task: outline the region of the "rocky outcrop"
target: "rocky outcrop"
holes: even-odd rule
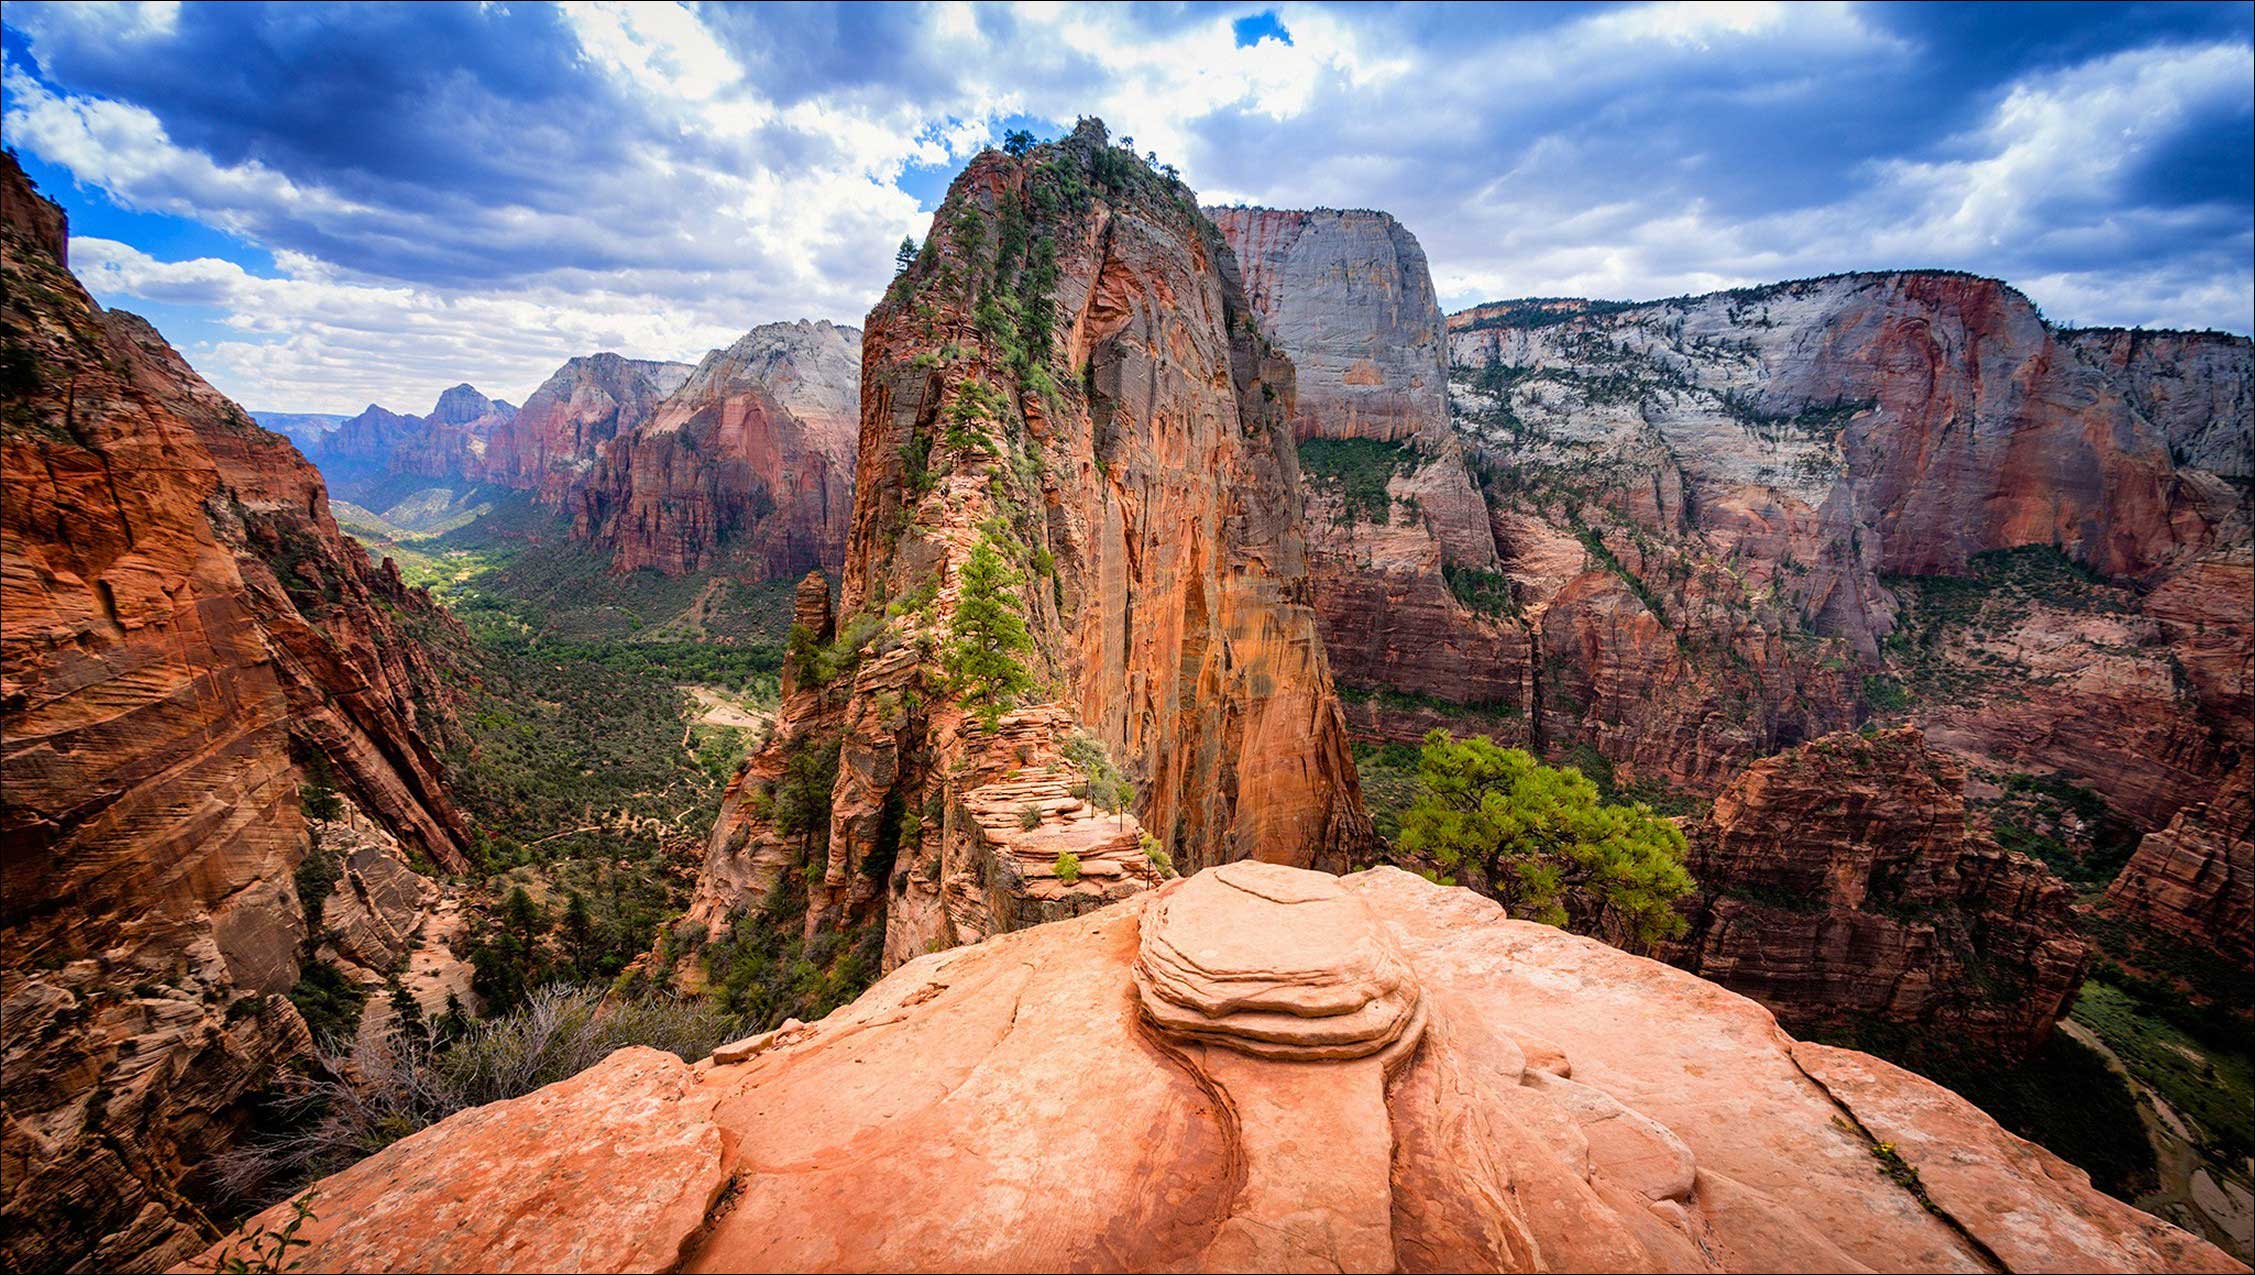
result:
[[[872,313],[866,330],[853,522],[836,624],[805,589],[784,710],[773,740],[739,777],[716,824],[693,917],[715,933],[801,864],[810,864],[809,930],[883,925],[885,964],[1107,900],[1157,878],[1153,864],[1199,865],[1243,858],[1343,867],[1370,837],[1311,602],[1291,432],[1292,366],[1258,336],[1229,247],[1181,185],[1108,142],[1095,122],[1020,158],[987,151],[955,181],[922,254]],[[1023,644],[974,634],[963,619],[968,563],[988,561],[979,608],[1026,626]],[[801,798],[810,782],[828,797],[810,812]]]
[[[229,1139],[273,1065],[309,1046],[305,1025],[280,994],[296,983],[307,924],[292,878],[310,843],[300,787],[322,778],[431,860],[459,868],[466,831],[440,780],[435,742],[446,721],[433,661],[444,657],[453,622],[336,531],[321,480],[293,449],[199,379],[142,319],[96,306],[54,253],[61,220],[10,158],[0,162],[0,259],[9,300],[0,327],[9,379],[0,411],[0,469],[8,496],[0,516],[0,830],[6,886],[0,905],[0,991],[7,1023],[0,1254],[11,1268],[40,1269],[170,1260],[201,1245],[209,1225],[176,1188],[182,1173]]]
[[[1949,754],[1930,748],[1914,728],[1865,736],[1844,732],[1753,764],[1716,799],[1710,818],[1692,830],[1689,867],[1704,892],[1692,909],[1692,929],[1667,952],[1674,963],[1763,1003],[1794,1029],[1854,1029],[1873,1023],[1912,1028],[1931,1042],[2021,1056],[2042,1041],[2067,1008],[2081,980],[2087,953],[2071,916],[2072,892],[2040,863],[2001,849],[1968,826],[1963,798],[1964,770]]]
[[[2249,967],[2255,967],[2255,763],[2243,764],[2210,801],[2178,811],[2167,828],[2142,837],[2132,858],[2107,891],[2105,905],[2109,912],[2132,919]]]
[[[1508,919],[1495,903],[1388,868],[1340,878],[1259,863],[1234,863],[1078,918],[915,960],[822,1022],[763,1035],[694,1065],[638,1048],[524,1098],[460,1113],[317,1185],[299,1254],[305,1270],[1321,1270],[1325,1271],[2244,1270],[2213,1246],[2093,1190],[2083,1173],[2009,1134],[1953,1093],[1859,1053],[1794,1042],[1761,1007],[1712,983],[1547,926]],[[281,1225],[286,1205],[249,1224]]]
[[[687,381],[694,368],[687,364],[625,358],[612,352],[570,359],[491,432],[476,478],[511,488],[534,491],[545,505],[563,507],[575,488],[590,473],[601,448],[620,434],[629,434]]]
[[[758,326],[726,350],[713,351],[643,420],[605,446],[578,498],[574,533],[609,554],[617,571],[649,568],[677,576],[715,564],[725,553],[752,561],[769,578],[788,578],[822,566],[836,571],[843,558],[853,495],[861,334],[853,328],[805,320]]]
[[[1493,529],[1448,418],[1446,335],[1425,258],[1414,236],[1386,213],[1219,208],[1210,211],[1242,267],[1247,298],[1265,336],[1293,361],[1297,394],[1290,419],[1301,460],[1311,585],[1328,656],[1341,686],[1431,699],[1521,718],[1528,705],[1531,663],[1526,633],[1499,602],[1482,609],[1460,599],[1451,581],[1477,600],[1482,583],[1500,584]],[[1415,738],[1424,726],[1413,715],[1365,694],[1378,733]]]
[[[1924,725],[1933,739],[2001,771],[2055,772],[2094,788],[2145,830],[2206,798],[2255,743],[2255,703],[2247,685],[2255,591],[2242,480],[2252,365],[2246,340],[2205,334],[2057,333],[2011,287],[1974,276],[1930,272],[1845,275],[1645,304],[1532,300],[1481,307],[1450,320],[1456,422],[1484,480],[1511,599],[1530,627],[1535,740],[1554,751],[1587,743],[1637,778],[1713,792],[1746,760],[1873,716]]]

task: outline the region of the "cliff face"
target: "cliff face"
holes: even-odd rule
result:
[[[1259,338],[1229,249],[1179,183],[1161,178],[1090,125],[1021,159],[987,152],[956,180],[921,256],[871,315],[865,336],[856,495],[837,624],[805,635],[776,739],[739,777],[718,820],[694,917],[715,930],[812,856],[809,927],[883,925],[885,963],[1091,905],[1156,879],[1167,854],[1185,869],[1239,857],[1341,867],[1369,836],[1310,601],[1291,433],[1292,366]],[[983,554],[994,560],[975,614],[1008,611],[1029,630],[1023,647],[975,636],[963,616],[966,565]],[[789,811],[809,776],[827,797],[814,817]]]
[[[2243,763],[2209,802],[2179,810],[2166,829],[2142,837],[2131,860],[2107,891],[2106,909],[2218,953],[2246,967],[2255,967],[2255,763]]]
[[[458,868],[465,828],[439,781],[433,738],[445,718],[429,646],[452,622],[336,532],[321,480],[293,449],[207,385],[138,317],[97,308],[61,263],[59,211],[37,196],[11,158],[0,164],[7,390],[0,412],[0,468],[8,495],[0,525],[0,734],[4,734],[5,926],[0,935],[6,1021],[4,1254],[10,1267],[114,1266],[151,1254],[164,1261],[200,1246],[207,1224],[175,1188],[179,1175],[232,1136],[246,1095],[310,1041],[296,1011],[276,995],[296,983],[307,926],[291,875],[310,844],[299,791],[316,770],[414,850]]]
[[[2002,850],[1966,825],[1963,767],[1908,728],[1867,736],[1844,732],[1753,764],[1716,799],[1710,819],[1692,831],[1689,866],[1704,891],[1689,934],[1669,955],[1672,962],[1761,1002],[1796,1030],[1880,1022],[1917,1027],[1930,1038],[2017,1056],[2043,1041],[2081,983],[2087,952],[2071,917],[2072,891],[2036,861]]]
[[[1498,570],[1494,533],[1448,416],[1446,335],[1425,258],[1413,235],[1384,213],[1226,208],[1210,210],[1243,269],[1247,297],[1265,336],[1293,361],[1297,393],[1291,417],[1305,493],[1309,572],[1327,653],[1341,686],[1362,692],[1350,714],[1383,717],[1405,734],[1423,725],[1366,692],[1386,691],[1519,715],[1528,707],[1531,662],[1525,631],[1493,607],[1483,610],[1460,599],[1451,582],[1475,599]]]
[[[724,550],[749,556],[773,579],[841,563],[852,505],[861,334],[854,329],[805,320],[757,327],[726,350],[713,351],[647,417],[606,446],[578,497],[575,532],[610,554],[618,571],[648,567],[678,576],[712,564]]]
[[[1712,984],[1556,929],[1506,918],[1494,903],[1387,868],[1340,878],[1270,865],[1236,862],[1082,917],[916,960],[825,1020],[736,1043],[695,1065],[637,1048],[524,1098],[462,1113],[320,1183],[301,1256],[309,1270],[665,1269],[1541,1271],[1550,1270],[2244,1270],[2211,1245],[2093,1190],[2082,1172],[2007,1133],[1957,1095],[1866,1055],[1793,1041],[1760,1006]],[[280,1226],[286,1205],[252,1223]]]
[[[545,505],[563,507],[573,488],[591,472],[600,449],[620,434],[630,433],[687,380],[694,367],[688,364],[628,359],[609,352],[571,359],[547,379],[514,414],[493,429],[477,476],[485,481],[534,492]]]
[[[2244,338],[2052,332],[2021,295],[1995,281],[1935,273],[1838,276],[1644,305],[1551,301],[1489,305],[1450,320],[1456,423],[1484,478],[1510,594],[1532,640],[1536,739],[1555,748],[1586,742],[1638,777],[1714,792],[1743,761],[1873,716],[1923,725],[1935,741],[2002,770],[2057,771],[2093,788],[2144,829],[2205,798],[2255,743],[2247,670],[2255,645],[2255,580],[2245,497],[2224,477],[2242,466],[2255,364]]]

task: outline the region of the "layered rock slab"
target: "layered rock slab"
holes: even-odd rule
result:
[[[465,1270],[520,1252],[568,1269],[662,1268],[678,1252],[682,1270],[1674,1270],[2243,1270],[2211,1246],[2092,1191],[2084,1175],[2020,1142],[1955,1095],[1857,1054],[1800,1047],[1755,1003],[1679,971],[1555,929],[1508,919],[1495,903],[1387,868],[1337,879],[1275,866],[1233,865],[1064,921],[910,961],[845,1009],[692,1068],[635,1050],[531,1097],[457,1116],[321,1184],[317,1199],[343,1202],[303,1252],[305,1270]],[[1286,1060],[1246,1051],[1255,1035],[1175,1032],[1149,1015],[1152,953],[1194,959],[1204,978],[1175,982],[1170,1005],[1222,1020],[1248,1012],[1317,1023],[1346,1014],[1299,1014],[1413,996],[1420,1015],[1389,1054]],[[548,1189],[540,1174],[488,1172],[519,1147],[537,1163],[569,1164],[606,1193],[599,1202]],[[1928,1182],[1929,1203],[1882,1173],[1874,1139],[1891,1141]],[[411,1226],[393,1204],[445,1200],[448,1227]],[[735,1183],[705,1207],[690,1207],[721,1182]],[[1254,934],[1291,959],[1267,961]]]

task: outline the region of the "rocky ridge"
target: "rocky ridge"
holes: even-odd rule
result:
[[[1020,158],[988,151],[955,180],[921,255],[872,313],[865,330],[856,496],[836,621],[819,580],[804,586],[784,709],[772,741],[737,777],[717,822],[692,920],[715,933],[807,864],[809,928],[883,932],[884,965],[1108,899],[1156,879],[1169,859],[1185,868],[1245,857],[1342,867],[1370,836],[1310,601],[1290,431],[1291,364],[1259,339],[1228,247],[1183,188],[1118,147],[1093,122]],[[1005,653],[1028,687],[987,710],[950,669],[966,561],[993,551],[1012,581],[995,601],[1025,617],[1031,648]],[[808,782],[828,799],[800,809]]]
[[[416,854],[459,867],[467,829],[442,785],[436,747],[449,713],[436,674],[456,633],[444,613],[337,532],[320,478],[296,451],[198,378],[142,319],[95,305],[67,269],[63,219],[10,158],[0,162],[0,259],[7,301],[0,325],[10,376],[0,411],[0,468],[8,494],[0,531],[0,732],[6,739],[0,841],[6,848],[0,984],[8,1030],[0,1083],[6,1114],[0,1141],[0,1257],[23,1269],[169,1261],[203,1246],[210,1224],[179,1188],[182,1175],[233,1137],[250,1094],[311,1041],[284,993],[298,981],[309,926],[292,875],[312,844],[301,789],[326,781]]]
[[[1546,926],[1506,919],[1492,902],[1388,868],[1341,877],[1242,861],[1144,892],[1098,912],[914,960],[825,1020],[763,1035],[694,1065],[638,1048],[525,1098],[460,1113],[317,1185],[305,1270],[1178,1269],[1219,1270],[2245,1270],[2206,1242],[2092,1190],[2082,1173],[2007,1133],[1956,1095],[1866,1055],[1794,1041],[1754,1002],[1679,971]],[[250,1225],[286,1221],[281,1205]]]

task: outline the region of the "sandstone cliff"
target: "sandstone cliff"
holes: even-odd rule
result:
[[[534,492],[545,505],[563,508],[573,489],[592,469],[601,447],[619,435],[632,432],[687,380],[693,369],[688,364],[629,359],[610,352],[570,359],[544,382],[515,413],[498,423],[486,440],[485,455],[473,476],[483,481]]]
[[[2107,891],[2106,908],[2234,960],[2244,967],[2255,967],[2255,760],[2244,762],[2210,801],[2180,810],[2165,829],[2142,837],[2133,857]]]
[[[434,741],[446,718],[431,660],[442,657],[451,621],[336,531],[321,480],[291,446],[202,382],[142,319],[97,307],[64,267],[61,217],[8,158],[0,164],[0,256],[8,299],[0,321],[7,380],[0,412],[0,470],[8,494],[0,524],[0,791],[5,880],[0,975],[7,1027],[0,1255],[15,1269],[170,1260],[204,1243],[203,1215],[175,1189],[181,1173],[227,1140],[274,1065],[308,1046],[305,1024],[280,994],[296,983],[307,924],[291,875],[310,845],[300,790],[316,769],[416,853],[458,867],[466,829],[441,785]]]
[[[1754,1002],[1681,972],[1542,925],[1506,919],[1494,903],[1387,868],[1340,878],[1261,863],[1231,863],[1073,920],[914,960],[825,1020],[738,1043],[697,1064],[635,1048],[526,1098],[460,1113],[317,1185],[303,1270],[508,1270],[2043,1271],[2244,1270],[2212,1245],[2095,1191],[2081,1172],[2010,1134],[1952,1093],[1866,1055],[1794,1041]],[[254,1222],[281,1225],[286,1205]]]
[[[1876,714],[1925,726],[1935,741],[2003,770],[2057,771],[2092,787],[2147,830],[2205,798],[2255,744],[2255,704],[2246,675],[2255,645],[2255,573],[2242,480],[2255,361],[2245,339],[2196,334],[2055,333],[2012,288],[1968,275],[1854,274],[1647,304],[1540,301],[1487,305],[1450,320],[1457,422],[1489,499],[1511,596],[1532,637],[1536,738],[1553,749],[1586,742],[1639,777],[1714,792],[1743,761]]]
[[[678,576],[716,563],[724,552],[749,559],[770,578],[787,578],[823,566],[835,571],[842,562],[853,496],[861,334],[852,328],[805,320],[758,326],[729,348],[709,353],[673,392],[607,445],[576,497],[575,532],[611,556],[616,570],[650,568]]]
[[[1297,393],[1291,419],[1302,471],[1311,584],[1327,653],[1343,690],[1358,691],[1348,710],[1358,719],[1403,716],[1371,691],[1420,697],[1521,718],[1528,705],[1532,663],[1525,631],[1497,605],[1470,605],[1483,584],[1500,584],[1493,529],[1449,419],[1445,331],[1423,252],[1410,232],[1384,213],[1222,208],[1210,211],[1243,269],[1247,298],[1265,333],[1294,364]]]
[[[1094,122],[1019,159],[988,151],[956,179],[921,255],[868,318],[852,529],[835,625],[816,581],[802,591],[802,626],[776,738],[736,779],[717,824],[692,918],[716,931],[807,863],[809,928],[883,926],[885,965],[1041,917],[1070,914],[1157,879],[1169,857],[1186,870],[1239,857],[1343,867],[1369,836],[1311,602],[1291,433],[1292,367],[1260,338],[1228,247],[1185,189],[1109,142]],[[1023,618],[1030,642],[1001,656],[1022,682],[982,704],[957,662],[966,564],[982,549],[996,555],[1010,582],[987,601]]]
[[[1755,763],[1717,797],[1710,818],[1692,829],[1689,866],[1702,889],[1690,933],[1667,953],[1673,963],[1762,1002],[1794,1030],[1886,1024],[1915,1028],[1923,1039],[2010,1056],[2025,1054],[2046,1037],[2081,983],[2087,953],[2071,914],[2072,892],[2039,862],[2002,850],[1966,823],[1963,767],[1909,728],[1865,736],[1844,732]]]

